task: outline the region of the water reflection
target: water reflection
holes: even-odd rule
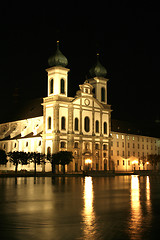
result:
[[[142,217],[142,211],[140,203],[140,193],[139,182],[139,178],[138,176],[132,175],[131,178],[131,217],[129,225],[129,229],[131,237],[131,239],[135,239],[135,235],[137,235],[138,234],[140,238],[141,231]]]
[[[83,217],[83,231],[84,235],[83,239],[94,239],[94,238],[96,234],[96,229],[95,214],[93,205],[93,201],[94,195],[93,186],[92,177],[85,177],[84,188],[84,195],[83,193],[84,201],[84,207],[82,215]]]
[[[147,229],[149,229],[151,225],[151,219],[152,213],[150,197],[150,184],[149,177],[142,178],[141,182],[142,186],[140,186],[140,177],[138,176],[133,176],[135,175],[131,176],[131,215],[129,223],[129,228],[130,238],[135,240],[136,239],[141,239],[143,235],[144,236],[147,237]]]

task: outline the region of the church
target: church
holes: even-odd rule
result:
[[[158,154],[160,142],[158,138],[148,137],[116,132],[111,131],[111,107],[107,102],[107,69],[99,62],[99,56],[97,53],[97,61],[94,66],[90,69],[90,78],[84,81],[80,86],[74,98],[68,96],[68,72],[71,70],[67,68],[68,60],[62,53],[59,48],[59,43],[57,40],[57,49],[54,55],[49,58],[48,62],[49,66],[46,70],[48,77],[48,90],[47,97],[44,97],[41,104],[43,108],[43,114],[40,116],[4,123],[0,124],[0,148],[5,150],[6,152],[15,151],[50,153],[55,153],[59,151],[72,151],[74,158],[72,162],[65,167],[67,172],[80,172],[86,170],[97,170],[101,171],[105,170],[128,171],[132,171],[134,165],[134,169],[142,169],[140,158],[146,154]],[[5,166],[0,166],[0,170],[14,170],[14,166],[9,163]],[[26,166],[19,166],[18,170],[25,169],[32,171],[34,167],[32,163]],[[45,171],[51,171],[51,165],[46,159]],[[151,169],[151,165],[147,164],[145,169]],[[141,147],[139,142],[141,138],[144,140]],[[38,166],[37,170],[42,171],[42,167]],[[57,171],[61,172],[61,165]]]

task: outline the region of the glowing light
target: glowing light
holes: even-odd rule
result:
[[[133,159],[132,164],[138,164],[138,160],[134,160]]]
[[[85,164],[91,164],[92,162],[92,160],[90,159],[86,159],[85,162]]]
[[[150,162],[146,162],[147,166],[149,163]]]

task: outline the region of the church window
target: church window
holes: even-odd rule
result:
[[[50,82],[50,94],[53,94],[53,79],[51,79]]]
[[[89,117],[85,117],[84,122],[84,128],[86,132],[89,132],[90,130],[90,121]]]
[[[105,102],[105,88],[103,86],[101,89],[101,101]]]
[[[16,142],[14,145],[14,148],[16,148]]]
[[[62,117],[61,120],[61,129],[64,130],[66,129],[66,121],[65,117]]]
[[[85,143],[85,150],[89,150],[89,143]]]
[[[95,145],[95,149],[98,150],[99,148],[99,144],[96,143]]]
[[[66,148],[66,142],[62,141],[60,144],[61,149],[62,148]]]
[[[74,148],[78,148],[78,142],[75,142],[74,144]]]
[[[108,123],[104,122],[104,134],[107,134],[107,124]]]
[[[85,90],[85,93],[88,93],[88,88],[83,89]]]
[[[39,141],[39,146],[41,146],[41,141]]]
[[[65,80],[63,79],[61,79],[60,86],[60,93],[63,94],[65,93]]]
[[[51,129],[51,117],[48,117],[48,129]]]
[[[103,146],[103,150],[107,150],[107,145],[105,143]]]
[[[99,133],[99,122],[100,121],[96,120],[96,133]]]
[[[28,142],[26,142],[26,147],[28,147]]]
[[[77,117],[76,119],[75,117],[75,131],[78,131],[79,129],[78,124],[79,126],[78,122],[79,122]]]

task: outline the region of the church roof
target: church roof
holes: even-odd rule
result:
[[[20,120],[37,117],[42,116],[43,116],[43,108],[41,104],[43,102],[43,98],[35,98],[37,99],[26,100],[22,100],[16,103],[13,103],[12,107],[10,106],[7,108],[7,106],[6,105],[6,109],[3,110],[3,113],[1,119],[0,118],[1,122],[0,123],[2,123],[14,121]],[[8,109],[9,109],[9,111],[7,110]]]
[[[52,56],[48,59],[48,63],[50,67],[56,66],[60,66],[65,67],[67,66],[68,62],[67,58],[63,55],[59,48],[59,41],[57,41],[57,49],[54,55]]]

